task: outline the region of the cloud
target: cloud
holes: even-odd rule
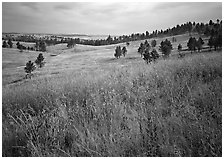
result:
[[[35,11],[39,10],[38,5],[38,3],[36,2],[21,2],[21,4],[20,2],[21,6],[23,6]]]
[[[220,7],[221,3],[219,2],[166,2],[164,3],[159,3],[152,9],[155,11],[162,11],[169,10],[171,11],[175,9],[184,9],[189,8],[198,9],[198,10],[213,6],[215,5],[215,6],[219,5]]]
[[[2,17],[3,31],[7,32],[15,31],[20,32],[30,32],[71,33],[98,34],[127,34],[135,32],[140,32],[148,30],[149,32],[158,29],[166,29],[169,27],[189,21],[202,22],[206,22],[211,19],[215,20],[222,17],[222,3],[205,3],[171,2],[167,3],[131,2],[130,3],[124,2],[112,2],[108,3],[96,2],[61,2],[19,3],[13,3],[3,2],[2,9]]]
[[[58,10],[66,11],[73,10],[77,10],[81,9],[83,5],[80,3],[74,3],[66,2],[64,3],[51,3],[51,4],[53,7],[53,9]]]

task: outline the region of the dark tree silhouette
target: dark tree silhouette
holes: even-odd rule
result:
[[[71,48],[75,46],[75,44],[76,44],[74,39],[70,39],[70,41],[68,41],[67,46],[69,48]]]
[[[13,44],[10,38],[8,41],[8,45],[9,45],[11,49],[13,45]]]
[[[172,45],[170,41],[166,39],[166,40],[161,42],[160,49],[163,55],[163,57],[168,57],[170,55],[172,48],[173,50]]]
[[[151,52],[152,60],[153,58],[154,62],[159,58],[159,55],[157,51],[155,50],[157,49],[153,49]]]
[[[16,47],[21,51],[19,52],[23,52],[24,47],[22,47],[24,46],[20,44]]]
[[[146,38],[149,38],[150,35],[148,31],[146,31]]]
[[[199,38],[196,43],[196,45],[199,53],[201,51],[202,47],[202,46],[204,43],[203,39],[200,37]]]
[[[149,53],[149,49],[146,49],[143,55],[143,60],[145,60],[147,64],[151,62],[152,60],[152,55]]]
[[[196,37],[192,38],[194,37],[190,37],[187,44],[188,48],[191,52],[191,54],[193,50],[194,52],[196,49],[197,40],[194,38]]]
[[[209,23],[210,27],[211,26],[214,24],[212,20],[210,20]]]
[[[3,41],[3,45],[2,46],[3,48],[7,48],[8,46],[6,41]]]
[[[115,50],[115,54],[114,55],[117,59],[120,58],[121,54],[122,56],[122,51],[120,46],[117,46]]]
[[[129,46],[131,44],[128,42],[126,42],[126,45]]]
[[[26,67],[24,69],[26,73],[27,73],[25,77],[28,78],[28,77],[31,78],[32,73],[35,69],[36,68],[33,62],[30,61],[26,63]]]
[[[125,46],[122,48],[122,53],[124,57],[125,57],[125,56],[127,52],[127,50]]]
[[[210,48],[210,52],[211,50],[214,45],[214,40],[212,36],[211,36],[208,41],[208,44]]]
[[[155,39],[151,41],[151,46],[153,47],[157,46],[155,45],[157,44]]]
[[[138,54],[139,52],[142,58],[143,53],[145,49],[144,45],[145,44],[141,43],[139,48],[138,49]]]
[[[40,68],[44,66],[44,61],[43,63],[44,59],[43,55],[44,54],[40,53],[35,61],[36,65],[38,65]]]

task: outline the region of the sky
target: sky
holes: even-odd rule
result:
[[[158,30],[170,28],[179,24],[191,21],[206,23],[210,20],[216,21],[216,19],[222,19],[222,3],[220,2],[175,2],[161,2],[157,3],[147,2],[76,2],[2,2],[2,32],[9,32],[32,33],[54,33],[59,34],[63,33],[66,34],[71,33],[97,35],[122,35],[140,32],[141,33],[147,31],[151,32],[154,30]]]

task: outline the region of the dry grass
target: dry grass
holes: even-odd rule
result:
[[[46,75],[29,80],[26,80],[19,84],[4,86],[3,93],[3,102],[2,106],[3,116],[2,126],[3,140],[3,156],[196,156],[222,156],[222,111],[221,105],[222,63],[221,53],[210,53],[194,55],[181,59],[175,59],[161,60],[155,64],[147,65],[137,59],[127,64],[125,58],[101,68],[104,64],[99,63],[97,56],[89,56],[98,50],[89,51],[88,66],[92,66],[95,58],[99,64],[91,71],[86,71],[77,72],[72,70],[63,72],[57,69],[60,73],[53,76]],[[77,55],[73,58],[69,58],[62,60],[63,64],[61,68],[62,70],[66,61],[74,59]],[[88,53],[84,52],[78,56],[86,55]],[[126,67],[121,67],[122,62]]]

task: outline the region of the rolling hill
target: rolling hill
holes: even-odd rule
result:
[[[69,49],[63,44],[47,47],[47,52],[43,53],[46,63],[43,68],[35,70],[32,79],[25,79],[24,65],[29,60],[34,61],[40,52],[28,51],[20,52],[16,49],[2,49],[2,77],[3,81],[2,92],[2,114],[3,156],[33,156],[44,157],[63,156],[67,157],[80,156],[111,157],[134,156],[186,156],[190,157],[203,156],[222,156],[222,150],[222,108],[221,100],[222,96],[221,86],[222,82],[222,59],[221,51],[204,52],[191,54],[187,52],[184,58],[177,58],[177,46],[180,42],[184,49],[189,38],[188,34],[174,36],[178,40],[173,44],[172,56],[167,59],[160,58],[157,62],[147,65],[137,52],[140,43],[145,41],[132,41],[127,48],[127,56],[119,59],[114,59],[114,51],[117,45],[126,46],[125,43],[103,46],[96,46],[78,45]],[[172,37],[156,38],[157,44],[157,50],[161,41],[165,39],[171,40]],[[195,33],[195,37],[200,36]]]

